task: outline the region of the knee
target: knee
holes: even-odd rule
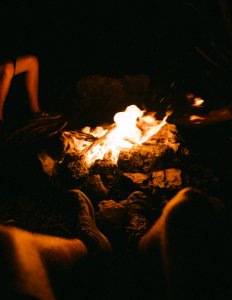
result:
[[[31,55],[30,58],[32,65],[37,66],[39,66],[39,60],[37,56],[33,55]]]
[[[1,77],[10,81],[13,78],[14,74],[14,63],[12,62],[6,62],[8,63],[4,64],[2,71],[2,75]]]
[[[172,198],[164,209],[165,214],[167,215],[173,212],[174,211],[186,210],[191,212],[192,211],[197,212],[195,211],[202,212],[203,210],[214,211],[216,215],[222,213],[224,206],[221,200],[217,198],[213,197],[212,197],[197,189],[189,187],[188,187],[186,188],[185,188],[180,191]]]
[[[2,243],[11,241],[15,239],[15,237],[20,235],[23,230],[20,229],[13,226],[8,226],[0,225],[0,242]]]
[[[0,225],[0,242],[3,242],[1,241],[6,239],[4,238],[8,236],[8,234],[7,227],[3,225]]]
[[[28,56],[27,57],[27,61],[30,69],[38,69],[39,67],[39,60],[37,56],[35,55],[30,55]]]
[[[170,202],[165,210],[163,224],[163,238],[169,247],[176,246],[178,241],[178,243],[187,249],[187,245],[191,245],[189,248],[193,249],[193,245],[196,249],[200,245],[205,247],[205,250],[208,246],[206,245],[211,245],[220,240],[220,235],[223,230],[223,224],[224,208],[223,204],[219,199],[211,197],[198,190],[187,188],[178,193]]]

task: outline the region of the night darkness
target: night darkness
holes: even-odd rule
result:
[[[44,60],[44,57],[60,62],[62,67],[67,66],[71,64],[79,70],[79,75],[83,72],[93,72],[98,71],[103,72],[152,71],[153,59],[156,60],[156,56],[162,43],[172,39],[172,47],[175,47],[176,30],[173,26],[178,26],[178,19],[176,15],[177,9],[173,10],[174,7],[165,5],[147,6],[141,3],[137,4],[129,5],[114,3],[77,3],[71,5],[67,3],[57,3],[37,4],[30,2],[20,1],[13,5],[5,4],[7,14],[5,15],[6,23],[4,27],[10,40],[10,45],[20,51],[36,51]]]
[[[127,74],[146,74],[159,83],[165,82],[167,88],[173,82],[182,82],[194,73],[199,73],[196,69],[202,66],[202,61],[196,59],[196,55],[193,50],[196,45],[204,46],[215,40],[216,35],[220,43],[224,38],[224,32],[220,31],[222,27],[218,9],[218,1],[190,1],[171,1],[166,0],[148,2],[136,1],[130,4],[113,1],[104,2],[98,1],[77,1],[73,4],[66,1],[53,2],[25,1],[1,1],[0,7],[1,13],[1,50],[14,55],[29,53],[37,54],[40,61],[40,86],[41,100],[44,104],[49,103],[52,110],[52,100],[57,106],[61,91],[71,86],[79,79],[87,75],[100,74],[111,76],[121,76]]]

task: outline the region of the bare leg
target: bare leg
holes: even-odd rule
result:
[[[39,62],[37,56],[33,55],[26,55],[17,58],[16,63],[15,70],[14,65],[12,61],[9,61],[0,66],[0,121],[4,121],[3,120],[3,110],[5,101],[10,88],[11,80],[13,77],[19,74],[24,73],[25,77],[25,85],[29,100],[29,106],[34,118],[58,119],[62,117],[62,115],[58,113],[50,113],[44,112],[40,110],[39,95],[38,96],[39,73]],[[1,122],[0,125],[3,123]]]
[[[150,257],[154,256],[158,244],[160,246],[164,273],[167,281],[168,297],[172,299],[222,299],[222,290],[224,292],[222,281],[222,276],[224,268],[222,259],[223,245],[222,207],[222,203],[217,199],[211,198],[199,191],[191,188],[185,188],[169,201],[163,211],[162,215],[149,231],[144,235],[140,241],[140,251]],[[210,297],[214,294],[215,298]]]
[[[62,270],[64,276],[68,277],[69,271],[73,268],[77,269],[88,258],[88,251],[83,242],[78,239],[68,239],[39,234],[33,234],[19,228],[0,226],[0,239],[1,253],[0,260],[1,264],[0,279],[0,292],[1,296],[5,296],[4,294],[15,296],[15,298],[19,296],[29,296],[44,300],[49,299],[49,300],[56,299],[54,293],[51,282],[51,275],[58,272],[56,270]]]
[[[82,238],[77,238],[69,239],[46,235],[33,233],[14,227],[0,225],[0,299],[3,291],[9,294],[24,295],[28,295],[36,297],[39,299],[55,299],[54,294],[62,294],[66,292],[70,282],[75,285],[76,293],[81,294],[84,290],[81,281],[84,274],[82,274],[83,268],[85,269],[88,258],[96,260],[103,257],[112,250],[108,240],[96,227],[94,211],[92,204],[85,194],[76,189],[68,191],[67,206],[71,212],[70,218],[74,217],[78,222],[79,231]],[[75,275],[71,281],[69,277],[74,273]],[[60,283],[64,283],[63,287]]]
[[[39,62],[37,57],[32,55],[26,55],[28,56],[24,56],[17,58],[15,71],[15,75],[17,75],[21,73],[25,73],[25,84],[29,99],[30,108],[32,112],[38,112],[40,111],[38,95],[38,91],[39,71]]]
[[[3,120],[3,109],[6,98],[9,91],[10,85],[11,85],[11,81],[14,75],[14,67],[13,63],[9,61],[5,64],[1,66],[0,67],[0,120]]]

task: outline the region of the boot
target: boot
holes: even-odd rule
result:
[[[129,195],[129,196],[126,202],[125,207],[127,211],[128,219],[128,225],[126,229],[128,233],[128,249],[136,248],[139,240],[145,234],[149,227],[149,222],[150,206],[149,206],[147,197],[143,192],[139,191],[136,191]]]

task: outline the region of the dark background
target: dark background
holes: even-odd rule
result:
[[[214,0],[163,1],[134,1],[131,5],[118,1],[110,1],[106,2],[96,1],[50,1],[46,2],[32,1],[1,1],[0,7],[1,13],[1,21],[0,49],[13,56],[26,53],[36,54],[40,61],[40,94],[41,102],[51,108],[56,104],[59,108],[60,95],[62,91],[75,83],[78,79],[90,74],[105,74],[111,76],[119,76],[127,74],[147,74],[159,82],[169,85],[174,82],[182,86],[183,82],[189,82],[194,81],[196,85],[202,82],[198,78],[201,69],[207,67],[203,61],[196,56],[194,46],[207,47],[213,43],[220,45],[227,43],[227,33],[225,29],[220,3],[226,1]]]

